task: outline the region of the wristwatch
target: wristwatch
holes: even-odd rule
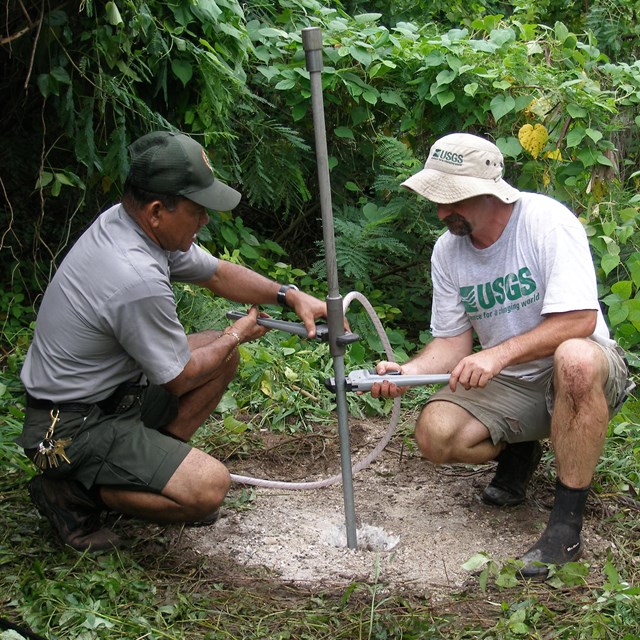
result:
[[[280,288],[277,294],[277,302],[282,306],[287,307],[289,306],[286,301],[286,294],[288,290],[292,289],[297,291],[300,289],[296,286],[291,284],[283,284]]]

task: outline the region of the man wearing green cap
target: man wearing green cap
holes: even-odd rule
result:
[[[119,538],[101,523],[101,512],[108,510],[159,523],[213,521],[231,482],[225,465],[186,443],[217,406],[238,366],[238,345],[262,337],[267,330],[256,322],[260,314],[256,305],[277,304],[293,308],[313,338],[316,318],[327,316],[325,303],[298,290],[294,285],[276,283],[246,268],[213,257],[195,243],[198,231],[208,222],[207,210],[229,211],[238,204],[241,194],[216,179],[203,147],[185,134],[153,131],[130,145],[131,164],[121,203],[103,212],[71,248],[45,292],[38,314],[34,336],[20,376],[27,392],[25,425],[18,442],[42,472],[29,483],[30,495],[39,512],[46,517],[61,540],[79,551],[118,547]],[[196,283],[229,300],[253,305],[247,315],[226,328],[187,335],[178,320],[171,282]]]
[[[598,300],[595,272],[584,227],[564,205],[544,195],[517,191],[503,179],[503,157],[497,146],[479,136],[455,132],[434,142],[424,168],[402,184],[437,205],[438,217],[449,228],[435,243],[432,259],[433,298],[431,324],[433,338],[418,355],[402,365],[383,361],[376,366],[379,374],[394,371],[410,375],[451,372],[449,385],[434,393],[416,421],[416,440],[424,456],[435,463],[481,463],[497,459],[496,474],[480,496],[486,504],[512,507],[525,501],[527,486],[542,456],[539,440],[551,437],[557,468],[555,502],[546,528],[537,542],[522,555],[521,575],[532,578],[546,577],[549,564],[559,565],[578,559],[582,551],[581,533],[585,504],[594,470],[604,443],[608,421],[619,408],[632,387],[622,349],[611,339]],[[385,381],[371,389],[374,396],[397,397],[407,389]],[[474,348],[476,338],[481,349]]]

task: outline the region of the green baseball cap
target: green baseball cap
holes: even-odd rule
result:
[[[241,197],[239,192],[218,180],[214,176],[213,168],[203,147],[197,142],[185,134],[165,131],[155,131],[141,137],[129,146],[131,161],[128,179],[132,185],[153,193],[182,196],[208,209],[223,211],[229,211],[239,204]]]

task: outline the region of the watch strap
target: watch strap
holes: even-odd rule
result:
[[[288,307],[289,306],[286,301],[286,294],[289,289],[299,290],[297,286],[290,284],[282,284],[277,294],[277,300],[278,304],[284,307]]]

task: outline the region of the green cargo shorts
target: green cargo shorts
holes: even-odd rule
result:
[[[489,429],[493,444],[500,442],[514,443],[526,441],[539,440],[549,437],[553,407],[553,372],[551,368],[545,375],[534,381],[525,380],[503,375],[496,376],[483,388],[464,389],[460,384],[454,393],[447,386],[440,389],[430,397],[427,403],[435,401],[445,401],[453,403],[463,408]],[[615,415],[634,386],[628,377],[628,370],[622,349],[617,346],[607,347],[596,342],[606,356],[609,367],[609,375],[604,389],[608,404],[610,417]]]
[[[189,445],[157,431],[164,428],[176,417],[178,409],[178,398],[157,385],[150,385],[141,396],[140,403],[120,414],[105,415],[96,405],[88,405],[86,412],[70,411],[61,411],[53,436],[54,440],[70,439],[64,450],[71,463],[60,459],[57,467],[47,469],[43,472],[50,477],[73,477],[88,489],[95,485],[160,493],[191,449]],[[52,421],[47,410],[27,408],[23,432],[18,441],[29,458],[33,460],[38,442],[42,440]]]

